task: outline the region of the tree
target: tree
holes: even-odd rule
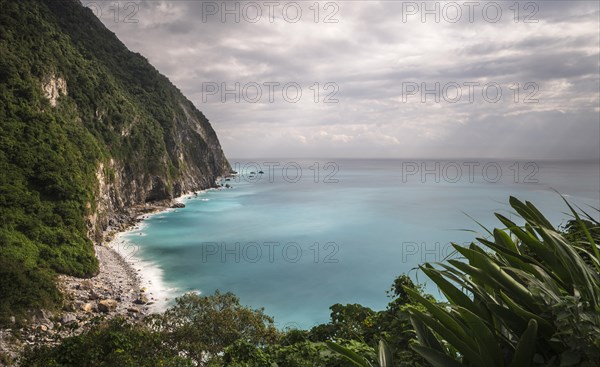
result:
[[[155,316],[150,322],[151,327],[162,334],[166,343],[190,358],[200,366],[204,366],[213,359],[217,358],[228,347],[239,341],[255,346],[262,346],[276,342],[278,332],[274,326],[272,318],[264,314],[263,310],[255,310],[240,305],[239,298],[231,293],[220,294],[217,290],[213,296],[201,296],[195,293],[189,293],[176,300],[176,304],[161,315]]]
[[[100,325],[83,335],[67,338],[57,347],[39,347],[26,352],[21,363],[22,367],[94,367],[98,366],[109,367],[154,367],[159,366],[182,367],[193,367],[192,361],[179,355],[177,351],[170,348],[164,344],[159,334],[150,330],[142,325],[129,324],[121,319],[116,319]]]

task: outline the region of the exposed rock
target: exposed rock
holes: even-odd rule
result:
[[[51,324],[49,312],[48,314],[47,311],[43,310],[37,310],[35,313],[34,318],[34,322],[38,324],[50,324],[50,322]]]
[[[94,285],[92,281],[90,280],[85,280],[80,283],[80,288],[86,290],[92,290],[94,287]]]
[[[177,202],[179,203],[175,203],[170,207],[173,208],[184,208],[186,207],[185,204],[181,203]]]
[[[67,95],[67,87],[65,79],[53,75],[49,79],[43,86],[43,90],[45,95],[48,100],[49,98],[50,104],[54,107],[56,107],[58,99],[60,95]]]
[[[82,311],[86,312],[87,313],[91,313],[98,309],[97,308],[94,304],[90,303],[86,303],[81,306]]]
[[[96,300],[100,298],[101,297],[97,294],[96,290],[94,290],[92,289],[89,293],[89,300]]]
[[[118,303],[116,300],[110,299],[105,299],[107,300],[102,300],[98,302],[98,310],[102,312],[107,313],[113,311],[117,308]]]
[[[61,317],[61,322],[63,325],[67,325],[78,322],[77,321],[77,319],[75,315],[71,314],[66,314]]]
[[[139,297],[134,301],[135,304],[142,305],[148,303],[148,299],[146,295],[144,293],[140,293]]]

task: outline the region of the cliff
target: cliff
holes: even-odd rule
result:
[[[99,240],[103,232],[131,207],[170,199],[181,194],[214,186],[216,178],[229,172],[230,168],[214,131],[206,117],[164,76],[159,73],[143,56],[130,51],[87,9],[76,0],[0,0],[0,172],[0,215],[0,280],[0,291],[0,319],[17,309],[52,305],[59,296],[51,284],[56,273],[84,276],[95,274],[98,265],[93,253],[92,240]]]

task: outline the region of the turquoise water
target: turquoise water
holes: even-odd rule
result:
[[[237,293],[244,305],[265,308],[265,313],[274,316],[278,327],[309,327],[329,320],[329,306],[335,303],[358,303],[377,309],[383,309],[388,303],[385,292],[397,275],[405,273],[422,282],[427,281],[423,274],[412,269],[424,261],[439,261],[449,254],[449,242],[468,243],[476,235],[463,229],[481,231],[467,214],[487,226],[499,226],[492,212],[511,215],[507,202],[510,195],[534,202],[557,226],[567,221],[566,208],[553,188],[581,207],[600,207],[600,172],[598,162],[507,162],[483,161],[323,160],[316,160],[230,160],[240,174],[226,183],[234,188],[209,191],[185,200],[186,208],[152,216],[139,231],[130,233],[126,238],[140,247],[137,256],[161,269],[162,281],[173,297],[192,290],[211,295],[216,289]],[[428,290],[437,297],[437,290],[428,283]],[[278,162],[277,167],[264,162]]]

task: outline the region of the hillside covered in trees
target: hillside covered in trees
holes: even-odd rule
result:
[[[98,264],[93,251],[92,240],[99,240],[103,231],[115,225],[116,219],[128,208],[148,202],[170,199],[184,192],[213,186],[216,178],[230,170],[214,131],[205,116],[141,55],[131,52],[86,8],[76,0],[47,1],[37,0],[14,1],[0,0],[0,219],[0,324],[30,308],[56,306],[60,298],[53,281],[56,273],[88,277],[98,272]]]

